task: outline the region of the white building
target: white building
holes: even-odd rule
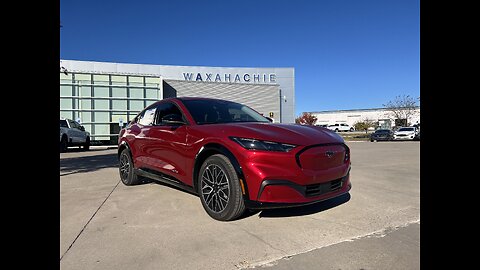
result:
[[[357,122],[360,122],[368,119],[378,123],[379,128],[386,128],[390,129],[396,126],[409,126],[421,123],[420,122],[420,107],[417,107],[413,116],[409,119],[406,120],[408,121],[405,125],[405,120],[396,119],[390,114],[392,113],[384,108],[363,109],[347,110],[324,111],[314,112],[309,112],[317,117],[316,125],[326,125],[340,123],[345,123],[352,126]]]
[[[242,103],[269,117],[273,118],[275,122],[293,123],[295,119],[295,99],[294,68],[224,67],[186,66],[152,65],[66,60],[60,60],[60,83],[60,116],[79,121],[91,134],[92,140],[115,143],[120,129],[120,124],[125,123],[132,119],[145,107],[163,98],[188,96],[218,98]]]

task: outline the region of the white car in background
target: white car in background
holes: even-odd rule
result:
[[[83,146],[84,150],[89,150],[90,146],[90,133],[86,131],[84,127],[75,121],[68,119],[64,118],[60,118],[60,152],[65,152],[69,146]]]
[[[417,136],[418,131],[417,130],[415,127],[403,127],[394,132],[393,140],[414,140]]]
[[[354,130],[354,128],[347,124],[341,123],[335,123],[337,124],[332,124],[327,126],[327,128],[336,132],[343,131],[348,131],[353,132]]]

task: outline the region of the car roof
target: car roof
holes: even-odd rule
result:
[[[176,99],[181,101],[188,100],[196,100],[217,101],[223,101],[234,102],[232,101],[231,101],[223,99],[210,98],[202,97],[176,97],[171,99]]]
[[[222,99],[209,98],[201,97],[169,97],[171,98],[166,98],[158,101],[150,105],[151,106],[157,103],[164,102],[166,102],[174,100],[182,101],[187,100],[198,100],[215,101],[232,102],[234,102],[233,101]]]

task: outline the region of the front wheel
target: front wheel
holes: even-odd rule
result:
[[[139,184],[141,181],[140,177],[137,176],[134,170],[134,165],[128,149],[124,149],[121,153],[119,159],[119,170],[121,181],[127,186]]]
[[[90,146],[90,137],[87,137],[85,143],[83,147],[84,150],[89,150]]]
[[[219,154],[211,156],[205,160],[200,169],[198,179],[198,191],[201,202],[206,212],[213,218],[220,221],[229,221],[237,218],[245,212],[245,206],[238,177],[232,164],[226,156]]]

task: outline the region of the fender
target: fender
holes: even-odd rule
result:
[[[206,158],[213,154],[219,153],[225,155],[229,159],[233,166],[237,174],[237,175],[241,182],[240,185],[243,186],[245,192],[243,195],[243,199],[249,200],[249,195],[247,184],[241,167],[235,156],[225,146],[215,143],[210,143],[201,147],[197,154],[196,153],[194,167],[192,174],[192,181],[194,190],[197,191],[197,181],[196,177],[198,174],[201,166]]]
[[[130,157],[132,158],[132,162],[133,160],[134,162],[131,149],[128,143],[129,142],[123,141],[119,144],[117,156],[117,158],[120,158],[120,155],[124,148],[127,148],[129,151]]]

